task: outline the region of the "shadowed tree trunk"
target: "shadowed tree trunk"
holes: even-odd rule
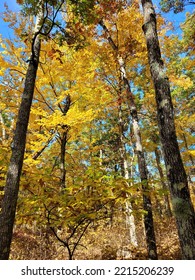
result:
[[[142,4],[144,16],[144,21],[143,30],[146,38],[151,75],[154,83],[156,99],[157,109],[158,124],[165,162],[168,180],[169,184],[174,215],[175,215],[180,243],[182,254],[182,259],[195,259],[195,215],[193,206],[191,201],[187,178],[181,157],[176,135],[174,121],[173,108],[168,77],[167,78],[161,55],[157,32],[156,17],[154,8],[151,0],[141,0]]]
[[[27,129],[29,120],[30,110],[32,102],[34,90],[37,71],[39,62],[39,58],[41,42],[40,38],[38,34],[41,28],[43,16],[43,11],[42,2],[40,2],[40,11],[37,17],[33,41],[32,46],[32,52],[27,71],[21,103],[19,110],[18,115],[15,132],[12,145],[12,152],[8,169],[7,174],[6,184],[4,190],[4,197],[2,203],[2,210],[0,214],[0,260],[6,260],[9,258],[10,248],[12,237],[13,228],[15,217],[18,194],[19,188],[19,184],[23,162],[26,140]]]

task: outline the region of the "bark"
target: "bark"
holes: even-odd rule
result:
[[[141,0],[142,4],[144,16],[144,22],[143,29],[146,39],[151,75],[154,83],[157,109],[158,124],[166,168],[174,214],[176,219],[178,232],[182,254],[182,259],[195,259],[195,215],[193,206],[191,201],[187,178],[181,157],[176,135],[174,120],[172,100],[171,98],[169,81],[166,75],[162,60],[157,31],[156,18],[155,11],[151,0]]]
[[[35,28],[35,34],[33,39],[32,48],[32,53],[26,75],[23,93],[21,103],[19,110],[18,115],[15,132],[12,145],[12,152],[8,169],[6,183],[4,191],[4,197],[2,203],[2,210],[0,216],[0,260],[6,260],[9,258],[11,242],[16,210],[19,187],[19,183],[21,174],[25,149],[27,129],[29,120],[30,110],[32,102],[35,84],[37,69],[38,69],[41,41],[38,35],[38,31],[40,30],[42,18],[43,18],[43,10],[41,6],[40,11],[37,17],[37,22]]]
[[[144,223],[146,236],[146,240],[149,259],[157,259],[157,252],[155,235],[154,228],[152,209],[150,194],[148,183],[146,163],[144,153],[142,147],[141,133],[140,130],[136,105],[134,99],[131,89],[130,84],[127,78],[124,60],[119,54],[118,48],[110,35],[109,31],[102,20],[98,23],[101,25],[107,36],[107,39],[111,46],[117,57],[120,73],[120,77],[122,80],[126,91],[128,103],[129,108],[132,119],[133,127],[133,131],[136,141],[136,147],[135,151],[137,156],[138,161],[138,165],[140,176],[143,193],[143,207],[146,212],[144,216]]]

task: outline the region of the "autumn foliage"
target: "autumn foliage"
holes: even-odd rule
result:
[[[157,121],[154,89],[149,67],[146,44],[142,28],[143,20],[137,1],[131,5],[124,1],[101,1],[97,4],[85,0],[87,6],[77,6],[68,0],[67,14],[61,13],[60,18],[49,35],[42,38],[39,64],[29,122],[20,185],[10,259],[148,259],[147,246],[144,233],[143,218],[146,214],[142,204],[143,195],[150,193],[158,253],[159,259],[180,259],[181,255],[173,210],[171,204]],[[182,36],[167,35],[170,27],[160,15],[157,18],[163,57],[170,82],[175,116],[175,123],[180,151],[187,175],[193,204],[195,203],[193,182],[194,178],[194,112],[193,108],[194,76],[194,45],[191,21],[194,20],[194,15],[187,15],[187,19],[182,25]],[[14,39],[2,38],[0,40],[0,178],[0,203],[3,198],[7,169],[12,150],[12,141],[16,125],[16,121],[32,46],[33,27],[35,20],[34,15],[25,15],[6,12],[3,18],[9,22],[14,34]],[[143,149],[147,164],[149,189],[144,189],[139,176],[136,142],[126,89],[121,80],[121,69],[118,63],[118,56],[123,58],[127,76],[138,113]],[[130,232],[129,216],[134,217],[137,246],[132,243]],[[104,31],[99,21],[101,16],[109,31],[109,36]],[[110,35],[117,46],[117,56],[109,41]],[[129,178],[124,176],[124,151]],[[87,21],[87,7],[91,12]],[[66,32],[59,28],[59,24],[66,28]],[[122,151],[121,138],[125,142]],[[22,5],[26,1],[16,1]],[[131,212],[127,208],[130,202]]]

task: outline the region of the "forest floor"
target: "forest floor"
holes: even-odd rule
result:
[[[73,259],[82,260],[109,260],[120,259],[143,260],[147,260],[147,253],[142,222],[137,223],[137,231],[138,247],[129,246],[128,234],[128,230],[124,224],[124,220],[115,218],[115,220],[112,225],[91,226],[88,231],[82,239],[81,244],[78,246]],[[66,248],[62,247],[55,238],[50,231],[42,229],[36,230],[28,229],[23,226],[16,226],[13,239],[11,251],[11,259],[19,260],[35,260],[39,259],[46,260],[50,259],[57,260],[62,260],[69,259]],[[181,258],[179,244],[175,222],[173,217],[169,218],[162,218],[158,217],[158,222],[155,222],[155,228],[158,256],[159,260],[178,260]]]

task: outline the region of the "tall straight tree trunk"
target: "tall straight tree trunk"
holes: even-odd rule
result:
[[[102,19],[99,23],[107,35],[107,39],[110,44],[112,48],[116,53],[117,58],[121,77],[124,86],[126,90],[127,97],[128,103],[129,108],[132,119],[133,132],[136,140],[136,147],[135,151],[137,156],[138,162],[138,167],[140,175],[141,182],[143,193],[144,191],[143,198],[143,207],[146,212],[144,216],[144,222],[146,237],[147,248],[148,254],[149,259],[157,259],[157,252],[155,235],[153,218],[151,201],[149,188],[148,183],[146,163],[144,154],[142,146],[141,134],[139,124],[137,110],[133,95],[131,91],[130,83],[127,78],[124,60],[119,54],[118,48],[110,35],[109,31],[103,21]]]
[[[157,31],[156,16],[152,1],[150,0],[141,0],[142,4],[144,16],[144,21],[143,30],[146,38],[150,68],[155,90],[157,109],[158,124],[165,161],[173,208],[173,211],[175,215],[180,243],[182,254],[182,259],[195,259],[195,215],[193,206],[191,201],[187,178],[181,157],[176,135],[172,101],[170,91],[170,86],[169,81],[166,75],[161,56]]]
[[[41,28],[43,16],[43,7],[40,1],[40,11],[37,16],[34,39],[32,45],[32,52],[27,71],[21,103],[19,110],[18,115],[15,132],[12,145],[12,152],[8,169],[7,173],[6,184],[4,190],[4,197],[2,203],[2,210],[0,214],[0,260],[6,260],[9,258],[12,235],[17,203],[20,179],[25,149],[27,129],[28,125],[30,112],[33,96],[35,84],[36,77],[39,61],[41,42],[40,38],[38,34]]]

